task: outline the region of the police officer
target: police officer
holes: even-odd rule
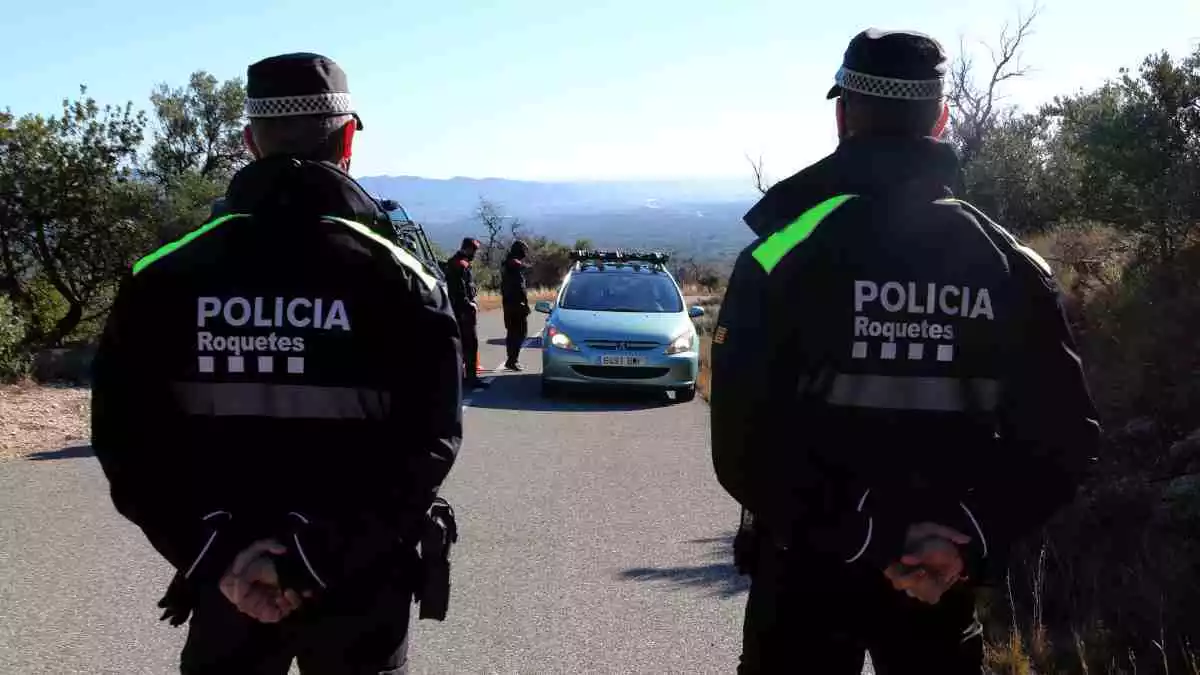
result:
[[[514,371],[524,370],[519,362],[520,352],[528,333],[528,317],[531,312],[528,301],[525,275],[529,265],[525,260],[528,255],[528,245],[520,240],[514,240],[501,268],[501,284],[502,304],[506,333],[507,360],[504,368]]]
[[[488,387],[488,383],[478,378],[478,349],[477,320],[478,316],[477,291],[471,266],[481,246],[478,240],[468,237],[463,239],[459,250],[448,259],[445,264],[446,281],[450,300],[460,328],[465,362],[463,377],[464,389],[484,389]]]
[[[832,90],[840,141],[834,153],[771,188],[743,218],[757,237],[736,262],[714,335],[711,422],[714,468],[721,485],[752,514],[759,543],[745,619],[740,673],[795,672],[800,663],[830,675],[860,673],[867,649],[880,673],[980,673],[983,647],[972,595],[979,584],[1003,577],[1010,544],[1038,527],[1071,498],[1087,460],[1097,449],[1099,425],[1051,271],[1040,257],[975,208],[951,195],[960,168],[953,147],[939,141],[949,115],[944,98],[946,57],[938,42],[920,33],[867,30],[851,40]]]
[[[459,450],[461,435],[460,345],[453,311],[434,277],[410,255],[368,229],[379,207],[347,173],[355,133],[362,129],[341,67],[317,54],[288,54],[259,61],[248,68],[245,139],[256,159],[236,174],[226,192],[227,214],[137,262],[116,297],[94,365],[92,439],[118,511],[138,526],[178,574],[160,605],[174,625],[191,620],[180,671],[193,675],[243,673],[286,675],[294,656],[303,674],[404,672],[410,609],[418,576],[416,544],[425,533],[430,507]]]

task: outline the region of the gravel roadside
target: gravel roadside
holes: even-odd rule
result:
[[[55,450],[89,440],[90,389],[85,387],[64,386],[24,383],[11,385],[0,385],[0,461],[26,457],[37,452]]]

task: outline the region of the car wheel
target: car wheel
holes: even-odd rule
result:
[[[674,390],[675,394],[674,399],[676,403],[685,403],[693,401],[696,395],[696,387],[694,386]]]
[[[543,397],[548,398],[553,398],[562,394],[562,386],[559,384],[544,378],[541,381],[541,392]]]

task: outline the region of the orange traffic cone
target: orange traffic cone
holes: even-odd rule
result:
[[[482,365],[479,352],[477,351],[476,361],[477,365],[476,370],[476,374],[480,373],[487,372],[485,368]]]

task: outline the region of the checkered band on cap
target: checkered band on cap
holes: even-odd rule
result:
[[[938,99],[943,96],[943,79],[917,80],[910,80],[884,77],[857,72],[843,67],[836,73],[835,82],[844,89],[866,95],[897,99],[914,100],[925,100]]]
[[[253,118],[298,116],[309,115],[328,115],[351,114],[355,112],[349,93],[339,92],[329,92],[312,95],[272,97],[268,98],[247,98],[245,108],[247,116]]]

